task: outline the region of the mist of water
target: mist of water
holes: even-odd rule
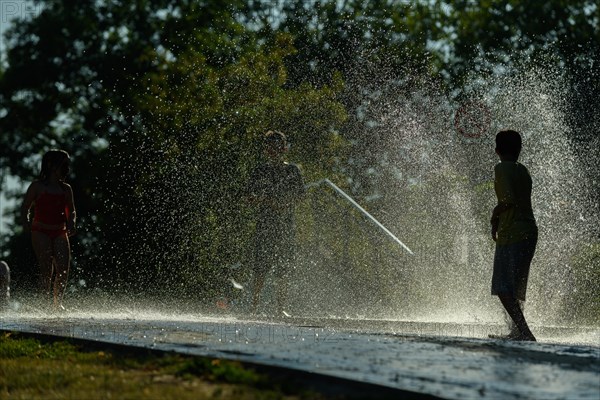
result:
[[[476,322],[502,321],[501,305],[490,293],[494,248],[489,231],[489,217],[496,200],[493,188],[493,167],[498,160],[494,152],[496,131],[511,128],[522,133],[524,141],[520,160],[529,170],[533,179],[533,205],[540,233],[538,246],[530,274],[526,312],[532,324],[555,324],[594,319],[594,295],[598,292],[593,263],[579,263],[575,260],[598,235],[598,217],[595,196],[590,191],[590,180],[600,163],[596,143],[582,152],[571,139],[573,115],[569,115],[570,77],[558,68],[539,65],[500,75],[472,78],[459,100],[446,94],[430,81],[415,82],[390,80],[365,107],[374,122],[370,133],[377,144],[365,150],[375,153],[377,164],[372,167],[372,196],[361,197],[367,207],[415,252],[412,256],[393,248],[380,231],[361,236],[356,233],[369,227],[350,211],[331,211],[327,218],[316,218],[325,228],[311,228],[313,233],[329,229],[332,239],[316,239],[311,250],[307,250],[296,280],[296,308],[307,313],[357,317]],[[490,125],[479,138],[469,138],[458,133],[454,125],[456,111],[465,101],[481,103],[489,110]],[[353,251],[344,248],[348,230],[352,232]],[[598,129],[582,120],[580,129]],[[323,193],[313,193],[318,198],[329,197]],[[343,263],[350,253],[352,262]],[[350,229],[349,224],[362,225]]]
[[[526,312],[533,324],[561,324],[567,316],[594,321],[589,304],[597,293],[597,264],[575,262],[579,254],[598,237],[598,208],[589,183],[600,163],[597,141],[582,149],[569,138],[573,136],[569,102],[571,77],[558,68],[532,64],[509,73],[488,76],[474,75],[460,94],[448,94],[436,80],[408,75],[399,77],[364,66],[356,70],[356,81],[347,82],[350,91],[363,86],[354,126],[345,127],[355,135],[362,135],[363,147],[356,147],[347,164],[368,159],[362,178],[339,183],[415,253],[409,255],[352,207],[326,188],[313,187],[298,208],[298,259],[289,282],[288,310],[294,315],[314,317],[382,318],[432,321],[475,322],[502,321],[501,305],[490,293],[494,244],[489,235],[489,217],[496,200],[493,189],[494,137],[500,128],[521,131],[524,141],[520,161],[528,167],[533,179],[533,205],[541,235],[531,271]],[[164,274],[161,279],[173,302],[186,305],[191,292],[180,289],[185,285],[193,288],[194,280],[211,280],[214,292],[191,294],[210,306],[219,300],[224,310],[243,314],[249,311],[252,276],[247,243],[252,233],[243,229],[238,219],[224,219],[218,235],[233,238],[234,247],[212,249],[213,259],[199,255],[214,243],[201,239],[204,227],[195,221],[206,220],[207,213],[219,214],[219,206],[234,210],[239,193],[223,195],[222,202],[204,210],[203,185],[210,181],[210,160],[186,155],[172,158],[165,176],[147,176],[143,199],[152,201],[139,204],[140,215],[133,218],[166,218],[164,232],[144,231],[129,235],[132,245],[115,264],[115,273],[147,278],[149,265],[155,273],[177,266],[178,274]],[[489,126],[475,139],[456,132],[455,117],[460,105],[470,102],[481,104],[489,113]],[[270,276],[263,296],[267,313],[274,308],[274,280]],[[211,180],[215,186],[224,178],[242,180],[248,176],[232,170]],[[154,254],[156,246],[165,246],[162,259],[148,259],[146,254]],[[115,229],[128,229],[116,209]],[[598,127],[580,120],[577,128],[598,131]],[[123,175],[144,173],[142,165],[138,171],[123,171]],[[369,75],[379,77],[366,85]],[[157,150],[135,147],[140,152]],[[218,261],[208,269],[198,268]],[[208,270],[211,276],[198,276]],[[179,225],[183,219],[193,223]]]

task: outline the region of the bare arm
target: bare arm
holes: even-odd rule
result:
[[[65,183],[67,194],[67,207],[69,211],[69,215],[67,215],[67,228],[68,236],[71,236],[75,235],[77,231],[76,226],[76,211],[74,202],[74,198],[71,186]]]
[[[36,182],[31,183],[26,192],[25,196],[21,205],[21,223],[25,231],[29,231],[31,228],[31,222],[29,217],[29,213],[32,206],[38,196],[39,188],[39,184],[36,180]]]
[[[493,209],[491,220],[490,220],[492,228],[491,234],[494,241],[498,240],[497,239],[497,233],[499,225],[499,218],[502,213],[514,207],[514,204],[506,203],[500,203]]]
[[[497,164],[494,170],[494,189],[499,202],[494,209],[490,220],[492,227],[491,232],[492,238],[495,242],[497,239],[497,233],[499,226],[499,219],[501,214],[514,207],[515,196],[513,190],[513,186],[506,172],[502,167],[502,164]]]
[[[514,204],[508,203],[500,203],[493,209],[491,220],[492,222],[499,219],[500,214],[514,207]]]

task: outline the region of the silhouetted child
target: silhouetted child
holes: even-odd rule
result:
[[[0,261],[0,311],[4,308],[8,307],[10,298],[10,270],[8,265],[5,261]]]
[[[69,237],[76,233],[75,223],[76,213],[71,186],[64,182],[69,172],[70,160],[68,153],[62,150],[51,150],[43,155],[40,177],[29,185],[21,207],[21,216],[24,229],[31,232],[33,248],[40,267],[42,289],[47,296],[52,298],[52,303],[55,309],[63,309],[62,301],[67,282],[71,258]],[[33,205],[34,211],[33,220],[30,219],[30,210]]]
[[[508,337],[509,339],[535,341],[535,337],[530,330],[524,316],[519,301],[525,301],[527,284],[530,266],[536,247],[538,235],[538,231],[531,204],[532,180],[527,168],[517,161],[521,150],[522,142],[520,134],[516,131],[506,130],[498,133],[496,137],[496,150],[501,162],[495,166],[495,174],[494,185],[498,203],[491,216],[492,238],[496,243],[492,284],[492,295],[497,295],[515,325]]]
[[[249,197],[251,202],[257,206],[257,220],[254,240],[253,269],[254,274],[253,301],[253,309],[255,313],[259,302],[260,293],[264,285],[266,276],[269,271],[273,270],[277,281],[277,297],[278,313],[284,313],[289,273],[295,258],[295,224],[294,211],[297,203],[304,193],[304,186],[302,177],[298,166],[283,161],[283,155],[287,150],[287,142],[284,134],[276,131],[269,131],[265,134],[263,147],[265,159],[251,174],[249,185]]]

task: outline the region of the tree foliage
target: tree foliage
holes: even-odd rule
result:
[[[4,116],[0,122],[3,133],[2,164],[25,180],[32,178],[41,154],[50,147],[61,147],[74,154],[73,179],[82,233],[76,243],[77,267],[84,276],[95,281],[161,285],[193,276],[200,286],[211,279],[210,272],[243,253],[251,222],[243,200],[244,181],[260,153],[257,147],[261,134],[270,127],[285,130],[296,145],[290,156],[304,165],[308,177],[318,176],[334,169],[332,158],[342,144],[334,129],[345,119],[345,112],[335,98],[342,84],[316,89],[307,84],[291,89],[285,87],[287,78],[283,58],[295,51],[290,39],[284,35],[275,39],[272,46],[258,44],[233,16],[232,8],[216,1],[204,4],[150,1],[119,3],[46,1],[42,14],[29,21],[21,21],[9,35],[12,44],[8,54],[9,66],[0,85]],[[17,266],[25,260],[10,260]],[[15,235],[11,247],[21,239]]]
[[[599,55],[598,38],[600,34],[599,8],[594,1],[585,0],[571,1],[559,0],[547,1],[543,4],[530,0],[504,0],[479,3],[467,1],[454,1],[450,7],[440,1],[435,3],[441,23],[446,26],[445,35],[438,38],[451,46],[448,74],[456,79],[461,79],[474,64],[486,61],[498,64],[509,64],[524,56],[536,59],[535,55],[550,50],[557,53],[566,67],[588,68],[592,66]],[[490,57],[485,61],[482,56]]]
[[[549,53],[576,76],[572,103],[573,127],[582,120],[595,121],[596,133],[598,124],[599,8],[592,0],[553,0],[540,4],[532,0],[399,2],[387,0],[264,1],[207,1],[141,0],[133,2],[48,0],[39,2],[42,12],[31,19],[17,21],[7,35],[7,68],[0,73],[0,168],[27,181],[34,178],[42,152],[52,147],[61,147],[73,154],[73,184],[82,230],[75,242],[76,272],[97,284],[126,283],[141,286],[187,283],[189,291],[209,288],[207,282],[222,279],[222,266],[243,260],[252,229],[252,210],[243,202],[246,177],[260,156],[259,138],[266,129],[279,129],[287,133],[292,143],[290,159],[301,164],[307,181],[338,174],[362,198],[372,195],[374,186],[386,186],[398,176],[389,166],[394,157],[380,157],[387,140],[374,122],[388,99],[396,106],[404,101],[397,88],[413,93],[448,92],[450,97],[462,91],[469,74],[511,69],[511,65]],[[31,260],[22,256],[25,237],[16,225],[6,248],[19,279],[32,271]],[[428,119],[426,104],[415,104],[417,118]],[[371,171],[383,164],[385,179],[375,180]]]

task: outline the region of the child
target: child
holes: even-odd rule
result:
[[[42,289],[47,296],[52,295],[53,305],[56,310],[64,309],[62,302],[69,272],[71,257],[69,238],[76,233],[75,223],[76,213],[71,186],[64,182],[69,170],[70,158],[68,153],[62,150],[49,150],[43,157],[39,179],[32,182],[28,188],[21,207],[21,213],[22,223],[26,231],[31,231],[32,243],[40,268]],[[30,218],[30,210],[33,205],[34,209],[33,221]]]
[[[264,285],[266,275],[269,270],[274,270],[277,281],[277,294],[278,312],[286,315],[283,309],[287,290],[287,282],[290,266],[294,259],[294,246],[295,232],[294,209],[296,204],[304,193],[304,184],[299,168],[295,165],[283,161],[283,155],[287,149],[287,142],[284,134],[276,131],[269,131],[265,134],[264,143],[265,160],[252,173],[249,184],[249,191],[250,201],[257,205],[257,221],[255,234],[254,263],[253,312],[257,309],[260,293]]]
[[[8,307],[10,298],[10,270],[8,265],[5,261],[0,261],[0,311],[4,308]]]
[[[498,203],[491,216],[492,238],[496,243],[492,284],[492,295],[497,295],[515,325],[508,338],[518,340],[536,341],[535,337],[530,330],[523,314],[519,301],[525,301],[528,276],[531,263],[537,243],[538,231],[531,204],[532,180],[527,168],[517,161],[521,150],[521,137],[518,132],[510,130],[498,132],[496,139],[496,152],[501,162],[495,166],[495,176],[494,185]]]

